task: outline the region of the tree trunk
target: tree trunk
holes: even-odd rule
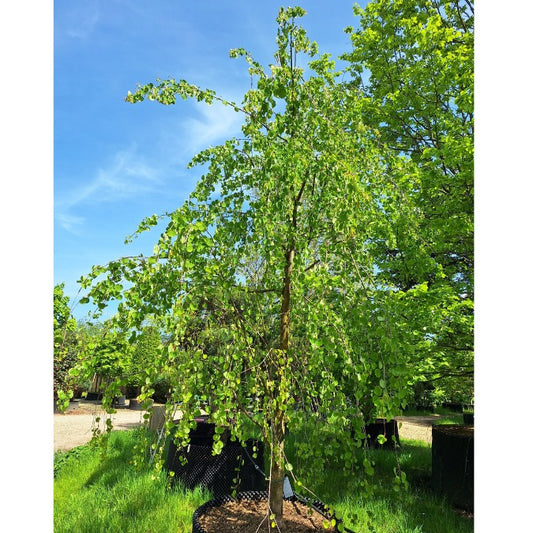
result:
[[[287,353],[289,348],[290,318],[291,279],[295,253],[294,247],[290,247],[285,254],[285,269],[281,311],[280,326],[280,350]]]
[[[271,511],[276,517],[276,521],[281,529],[283,525],[283,492],[284,470],[283,463],[284,447],[285,425],[285,417],[283,411],[277,411],[272,422],[272,438],[273,436],[272,449],[273,449],[269,493],[269,503]]]
[[[285,412],[277,407],[274,412],[273,419],[271,423],[272,437],[272,462],[269,495],[269,503],[271,511],[275,515],[279,526],[283,526],[283,484],[285,471],[283,466],[285,429],[286,422]],[[288,355],[290,332],[290,319],[291,276],[293,269],[295,250],[293,245],[287,249],[285,256],[285,267],[280,322],[280,356],[286,359]],[[283,377],[282,372],[287,370],[278,367],[272,369],[272,375],[278,383],[274,390],[278,390]]]

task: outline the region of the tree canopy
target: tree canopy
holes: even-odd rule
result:
[[[428,295],[442,302],[443,313],[426,324],[427,332],[425,346],[420,346],[417,375],[419,379],[447,381],[450,394],[463,388],[473,393],[473,305],[474,227],[473,222],[474,190],[473,127],[474,71],[473,67],[474,13],[473,3],[467,0],[436,1],[432,0],[406,0],[396,1],[374,0],[365,9],[355,8],[355,14],[360,17],[360,29],[351,32],[353,51],[345,56],[353,79],[347,84],[350,90],[361,92],[364,123],[379,129],[381,138],[391,149],[407,156],[419,169],[420,182],[412,197],[419,211],[419,225],[420,239],[433,262],[438,264],[441,276],[436,277],[419,261],[410,261],[405,251],[408,247],[399,234],[396,247],[385,246],[374,255],[385,279],[403,289],[427,280],[429,290]]]
[[[161,80],[140,86],[126,98],[131,104],[148,99],[167,105],[176,104],[179,98],[227,104],[243,115],[242,136],[202,151],[190,163],[207,169],[186,202],[170,214],[146,218],[139,226],[138,233],[164,223],[152,255],[122,258],[94,269],[81,283],[89,289],[89,296],[101,310],[113,299],[119,300],[117,315],[110,321],[119,330],[136,335],[148,319],[168,337],[161,354],[148,365],[144,393],[147,398],[160,372],[174,376],[168,406],[179,402],[183,415],[177,434],[184,442],[202,406],[217,426],[229,428],[233,436],[243,441],[248,421],[256,423],[270,449],[269,496],[271,509],[281,525],[283,476],[294,469],[285,459],[284,440],[287,428],[305,420],[316,420],[315,430],[338,434],[351,430],[360,439],[364,424],[375,417],[391,418],[407,401],[411,362],[423,363],[418,350],[433,346],[438,335],[452,334],[463,301],[457,291],[468,291],[468,270],[461,258],[468,253],[453,247],[460,241],[466,216],[443,227],[433,222],[432,193],[446,198],[444,218],[460,209],[462,180],[451,179],[462,153],[453,143],[455,133],[445,124],[438,139],[440,148],[411,143],[407,134],[394,133],[405,118],[404,103],[390,109],[380,107],[388,98],[380,98],[375,74],[367,95],[356,64],[371,65],[370,30],[385,2],[370,3],[361,32],[354,32],[353,82],[346,84],[330,55],[321,54],[297,21],[305,12],[300,8],[280,8],[274,63],[265,69],[244,49],[231,50],[231,56],[245,59],[254,83],[240,105],[183,80]],[[387,16],[388,25],[403,24],[407,34],[411,18],[396,20],[394,9]],[[414,1],[391,2],[406,10]],[[213,450],[223,447],[217,432]],[[302,442],[300,453],[318,453],[306,448]],[[439,192],[449,181],[451,193]],[[440,167],[441,154],[450,169]],[[385,115],[392,117],[390,124],[383,124]]]

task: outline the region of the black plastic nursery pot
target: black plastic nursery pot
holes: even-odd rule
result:
[[[432,486],[435,492],[446,496],[453,506],[469,511],[474,511],[474,427],[461,425],[434,425],[432,432]]]
[[[264,443],[260,441],[251,439],[247,440],[244,447],[238,442],[227,441],[219,455],[213,455],[212,448],[215,426],[201,419],[197,421],[197,428],[190,433],[190,444],[185,448],[178,448],[172,439],[170,442],[165,466],[168,471],[174,472],[174,481],[178,480],[187,488],[192,489],[197,486],[201,486],[211,491],[214,496],[230,494],[235,490],[240,491],[263,491],[267,487],[264,475]]]
[[[394,419],[388,421],[383,418],[378,418],[375,422],[367,423],[364,427],[367,441],[370,447],[386,449],[393,449],[400,444],[398,425],[397,421]],[[383,435],[387,440],[381,445],[378,440],[379,435]],[[393,436],[395,437],[395,441],[393,440]]]
[[[129,409],[136,410],[146,410],[143,404],[145,403],[135,398],[133,398],[129,400]],[[146,407],[150,407],[153,403],[152,399],[151,401],[150,399]]]
[[[463,423],[466,425],[474,425],[474,413],[463,413]]]
[[[86,398],[89,401],[96,401],[101,400],[102,396],[102,394],[100,393],[92,392],[88,392]]]
[[[113,399],[112,406],[118,408],[125,408],[126,406],[126,397],[125,395],[121,395],[114,398]]]
[[[268,493],[264,491],[248,491],[239,493],[234,497],[227,495],[218,496],[202,505],[193,513],[192,526],[192,533],[219,533],[214,529],[205,530],[200,523],[202,516],[215,507],[219,507],[231,502],[241,502],[266,501],[268,498]],[[337,525],[343,522],[333,514],[328,511],[323,503],[317,500],[310,500],[296,494],[291,497],[284,500],[287,502],[292,502],[296,501],[310,507],[325,519],[330,520],[335,517],[336,525],[332,528],[328,530],[334,532],[339,532]],[[230,531],[239,531],[238,527],[236,527]]]

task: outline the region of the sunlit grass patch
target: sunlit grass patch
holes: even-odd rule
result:
[[[202,490],[186,491],[177,486],[172,489],[168,489],[166,476],[147,467],[139,471],[131,463],[135,441],[139,434],[135,431],[112,432],[107,453],[102,459],[101,450],[87,448],[88,452],[78,457],[74,457],[63,465],[54,482],[54,531],[69,533],[74,531],[82,533],[114,532],[137,533],[141,531],[164,532],[188,531],[191,527],[193,511],[211,496]]]
[[[99,448],[84,446],[64,454],[56,454],[56,474],[54,482],[54,532],[59,533],[107,533],[111,532],[130,533],[149,532],[154,533],[187,532],[191,530],[193,511],[212,496],[204,490],[186,491],[177,484],[171,489],[164,470],[158,473],[152,467],[145,466],[139,470],[132,463],[135,445],[138,441],[141,430],[111,432],[107,451],[104,456]],[[405,440],[397,451],[383,450],[367,450],[366,455],[374,464],[373,475],[367,477],[371,491],[362,484],[363,476],[355,469],[346,469],[342,461],[329,460],[327,468],[306,478],[304,465],[292,459],[300,478],[324,502],[331,506],[350,529],[359,533],[473,533],[473,521],[456,513],[446,501],[432,493],[429,487],[431,471],[431,448],[427,443]],[[406,473],[409,487],[394,491],[394,469],[399,465]],[[291,454],[295,447],[289,441],[287,449]],[[291,434],[289,440],[299,439],[298,434]]]

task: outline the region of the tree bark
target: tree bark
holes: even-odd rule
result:
[[[287,353],[289,348],[290,322],[290,309],[291,287],[291,280],[295,253],[294,246],[292,246],[286,251],[285,258],[285,268],[282,300],[280,326],[280,350]]]
[[[272,434],[273,440],[272,444],[273,450],[271,470],[270,475],[269,500],[269,505],[272,513],[275,515],[278,526],[283,530],[283,495],[284,469],[283,464],[284,448],[285,426],[285,417],[283,412],[277,411],[272,422]]]
[[[272,513],[276,515],[276,519],[279,526],[283,526],[283,493],[284,469],[283,465],[284,453],[284,444],[286,424],[285,414],[283,410],[276,408],[274,414],[271,424],[272,438],[272,446],[273,450],[271,472],[269,496],[269,503]],[[280,322],[280,356],[287,358],[288,354],[290,337],[290,310],[291,288],[291,279],[293,268],[295,252],[294,246],[290,245],[285,254],[285,266],[282,299]],[[280,373],[287,370],[277,368],[272,370],[276,373],[277,389],[283,377]]]

